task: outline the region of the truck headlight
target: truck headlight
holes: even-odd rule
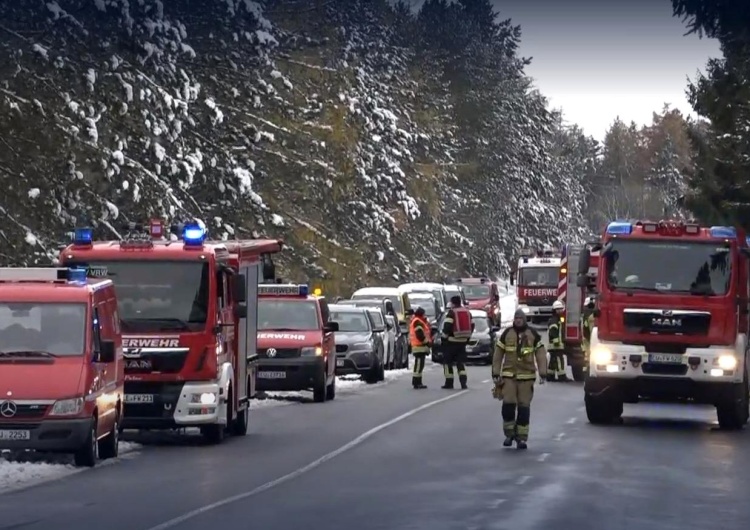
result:
[[[80,398],[65,399],[56,401],[53,406],[50,415],[57,416],[78,415],[83,409],[84,399],[79,397]]]
[[[317,346],[313,347],[305,347],[301,349],[301,356],[305,357],[312,356],[321,356],[323,352],[322,347],[320,346]]]
[[[613,355],[611,350],[603,346],[599,345],[592,350],[591,355],[591,359],[594,365],[605,365],[611,363],[613,360]]]
[[[526,305],[519,305],[518,308],[522,310],[525,314],[529,314],[530,312],[530,308]]]
[[[733,355],[721,355],[718,359],[718,364],[719,368],[723,370],[730,371],[734,370],[737,366],[737,358]]]
[[[208,405],[212,405],[216,404],[217,400],[217,393],[208,392],[206,393],[198,393],[192,394],[191,402],[197,404]]]

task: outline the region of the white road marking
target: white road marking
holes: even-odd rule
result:
[[[578,419],[574,417],[567,420],[566,424],[574,424],[577,420]]]
[[[542,453],[538,458],[537,460],[540,462],[544,462],[550,455],[550,453]]]
[[[149,530],[165,530],[176,526],[186,521],[213,510],[232,503],[249,498],[287,482],[308,472],[358,446],[379,432],[425,410],[447,401],[458,397],[470,391],[464,390],[440,399],[427,403],[409,411],[389,421],[372,428],[346,444],[330,452],[302,467],[283,476],[268,482],[253,489],[204,506],[191,511],[148,529]]]
[[[500,507],[500,505],[504,503],[505,501],[505,499],[497,499],[497,500],[490,502],[489,505],[490,509],[496,509]]]
[[[559,433],[555,438],[556,441],[561,441],[562,439],[565,435],[565,433]]]
[[[484,384],[489,383],[491,380],[492,379],[488,379],[481,382]]]
[[[531,476],[526,475],[521,477],[517,480],[516,484],[521,485],[522,485],[528,481],[531,477]]]

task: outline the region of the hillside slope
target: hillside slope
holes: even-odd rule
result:
[[[0,184],[6,192],[0,198],[0,259],[7,264],[48,263],[74,225],[91,224],[101,238],[118,238],[123,223],[158,216],[170,220],[202,219],[216,238],[280,236],[290,245],[281,262],[285,277],[322,283],[329,291],[340,292],[366,282],[392,283],[403,278],[473,272],[501,273],[507,270],[506,258],[520,245],[558,241],[579,235],[583,195],[577,169],[588,154],[568,147],[582,141],[564,128],[523,76],[523,62],[515,56],[518,28],[498,25],[486,42],[461,39],[461,53],[421,37],[437,24],[447,27],[462,16],[467,27],[487,22],[468,10],[453,12],[440,2],[430,2],[418,18],[383,1],[277,1],[264,4],[247,0],[41,0],[37,2],[2,2],[0,8]],[[498,45],[505,51],[488,76],[506,76],[508,90],[474,72],[462,87],[452,66],[456,57],[497,56]],[[468,99],[482,97],[474,120],[466,120]]]

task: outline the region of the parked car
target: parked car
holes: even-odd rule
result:
[[[373,384],[385,379],[385,349],[381,332],[376,329],[368,309],[342,305],[330,305],[330,320],[338,323],[338,330],[335,334],[336,350],[336,375],[359,375],[367,384]]]
[[[371,299],[339,300],[338,305],[349,305],[357,307],[378,308],[385,314],[387,320],[392,320],[394,340],[392,360],[392,368],[399,369],[404,369],[409,367],[409,360],[408,356],[409,350],[408,328],[399,326],[398,323],[398,315],[392,302],[386,298],[378,298],[374,297]]]
[[[352,294],[351,299],[353,300],[386,298],[391,301],[399,319],[399,325],[408,329],[408,323],[410,319],[411,309],[406,293],[402,292],[397,288],[393,287],[368,287],[359,289]]]
[[[443,283],[423,282],[419,282],[417,283],[407,283],[399,286],[399,290],[404,293],[420,292],[432,294],[439,306],[439,313],[442,313],[445,309],[447,305],[445,297],[445,291]]]
[[[440,308],[438,304],[435,300],[432,294],[421,292],[410,292],[408,294],[409,300],[413,308],[420,307],[425,310],[425,316],[431,326],[436,325],[437,321],[440,316]]]
[[[370,318],[375,332],[381,334],[385,351],[384,356],[386,369],[392,369],[395,356],[395,339],[397,332],[395,328],[387,322],[386,317],[379,308],[371,307],[364,308],[367,312]]]
[[[494,345],[496,338],[500,332],[500,328],[493,326],[488,314],[484,311],[480,310],[470,310],[474,327],[472,335],[466,346],[467,362],[476,362],[486,364],[491,364],[494,350]],[[432,328],[434,344],[432,354],[432,361],[441,364],[443,356],[442,341],[439,331],[444,323],[445,315],[442,315],[436,326]]]

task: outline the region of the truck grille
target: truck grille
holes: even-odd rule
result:
[[[294,348],[268,348],[266,349],[259,349],[258,353],[259,353],[260,358],[273,359],[277,359],[296,358],[301,356],[301,350]],[[268,356],[268,350],[274,349],[276,353],[272,356]]]
[[[675,335],[690,336],[700,336],[707,335],[710,327],[711,319],[710,312],[693,311],[650,309],[626,309],[623,313],[623,322],[627,333],[644,334]]]
[[[13,419],[34,419],[43,417],[50,405],[40,405],[18,404],[16,413],[13,417]]]
[[[189,354],[189,349],[185,348],[178,349],[165,349],[157,351],[152,350],[145,352],[139,352],[136,350],[125,351],[125,374],[144,374],[153,372],[166,373],[164,374],[178,373],[183,369],[185,362]]]

